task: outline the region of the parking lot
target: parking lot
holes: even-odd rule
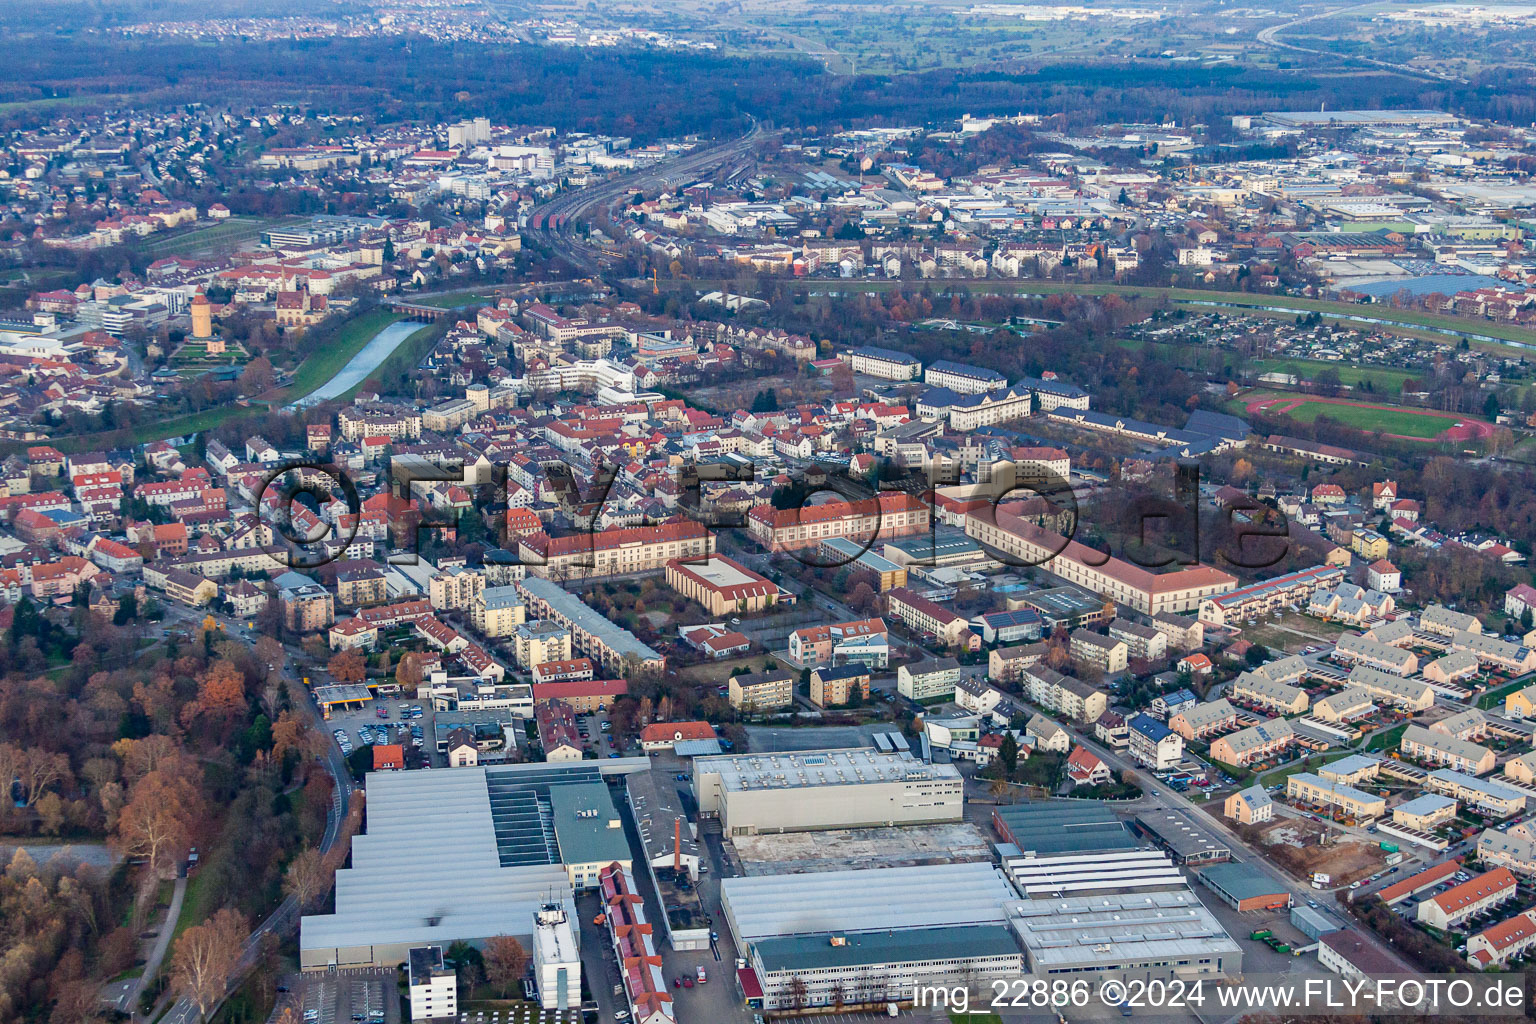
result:
[[[321,974],[309,973],[292,978],[291,984],[298,998],[302,1024],[402,1024],[397,970],[381,968],[355,968]]]
[[[403,696],[399,698],[386,698],[371,700],[360,710],[334,710],[326,726],[328,730],[343,730],[353,750],[363,745],[359,737],[359,729],[387,730],[388,738],[383,742],[406,743],[419,730],[420,742],[434,767],[445,766],[446,760],[431,749],[433,713],[431,701],[418,701],[411,697]],[[421,717],[406,718],[402,706],[421,707]],[[376,713],[382,707],[389,717],[381,718]]]

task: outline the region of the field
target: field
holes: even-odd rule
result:
[[[1337,373],[1340,383],[1353,387],[1368,383],[1380,391],[1399,392],[1404,382],[1416,378],[1416,374],[1405,370],[1322,360],[1277,358],[1252,360],[1249,365],[1255,373],[1276,372],[1292,374],[1302,381],[1317,380],[1317,374],[1326,369],[1330,369]]]
[[[420,305],[449,309],[457,308],[471,305],[487,305],[495,302],[495,295],[472,291],[460,291],[431,296],[409,299]]]
[[[144,255],[156,259],[174,255],[186,255],[210,251],[228,251],[259,238],[263,232],[270,228],[304,221],[299,217],[266,218],[244,217],[232,217],[220,222],[201,222],[195,227],[148,236],[133,246]]]
[[[1456,414],[1353,401],[1267,392],[1254,392],[1240,399],[1246,412],[1285,416],[1307,424],[1324,415],[1356,429],[1380,432],[1400,439],[1423,440],[1479,440],[1492,434],[1492,426],[1484,421]]]
[[[1378,731],[1370,736],[1364,748],[1366,752],[1385,750],[1395,750],[1399,745],[1408,723],[1404,723],[1389,729]]]

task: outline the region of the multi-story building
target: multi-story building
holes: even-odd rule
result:
[[[744,713],[771,711],[793,705],[794,697],[795,675],[778,669],[757,673],[744,673],[731,676],[729,681],[728,698],[732,707]]]
[[[1293,801],[1317,807],[1336,808],[1346,815],[1358,819],[1372,819],[1382,817],[1386,811],[1385,798],[1357,789],[1352,786],[1307,772],[1299,772],[1288,777],[1286,783],[1286,796]]]
[[[1441,766],[1475,775],[1481,775],[1492,771],[1496,761],[1494,751],[1481,745],[1414,724],[1409,724],[1403,734],[1400,744],[1400,750],[1404,756],[1427,764]]]
[[[482,571],[461,566],[453,566],[434,573],[429,580],[429,599],[436,610],[473,609],[476,597],[485,589],[486,579]]]
[[[633,574],[661,570],[672,560],[702,561],[714,553],[715,535],[700,523],[672,521],[658,525],[583,532],[572,536],[552,537],[539,532],[519,538],[519,556],[531,575],[553,579],[586,578]]]
[[[407,961],[407,979],[411,1020],[455,1019],[458,1014],[456,971],[446,967],[440,945],[410,948]]]
[[[923,374],[924,383],[934,387],[945,388],[960,394],[978,394],[990,391],[1004,390],[1008,388],[1008,380],[1006,376],[994,370],[939,359],[929,364]]]
[[[1232,698],[1285,715],[1301,713],[1307,709],[1309,700],[1308,694],[1300,688],[1272,680],[1256,672],[1243,672],[1232,684]]]
[[[532,694],[535,705],[556,702],[562,703],[578,714],[591,714],[603,712],[611,705],[614,699],[627,693],[627,681],[622,679],[589,680],[565,680],[550,682],[533,682]]]
[[[840,666],[822,666],[812,671],[810,682],[810,701],[817,706],[824,708],[846,705],[856,692],[861,700],[868,700],[871,678],[867,667],[857,662]]]
[[[916,497],[902,492],[884,492],[875,497],[853,501],[834,501],[797,508],[777,509],[770,505],[757,506],[748,515],[748,533],[760,544],[773,550],[789,550],[818,545],[825,539],[840,537],[873,542],[921,533],[929,529],[932,521],[930,507]]]
[[[1408,711],[1419,712],[1426,710],[1435,703],[1435,689],[1425,680],[1416,678],[1410,679],[1358,664],[1351,668],[1348,679],[1349,687],[1363,690],[1379,703],[1401,708]]]
[[[1528,797],[1526,791],[1489,779],[1485,779],[1442,767],[1430,773],[1422,785],[1427,791],[1451,797],[1482,815],[1502,818],[1517,814],[1525,809]]]
[[[1080,628],[1070,633],[1070,654],[1073,659],[1092,665],[1108,674],[1124,671],[1128,664],[1128,645],[1122,640]]]
[[[502,637],[511,635],[526,622],[526,607],[516,587],[510,586],[486,587],[476,594],[470,605],[471,620],[475,628],[487,637]]]
[[[556,622],[549,620],[536,620],[519,626],[513,633],[515,658],[519,667],[530,671],[535,666],[550,662],[573,658],[572,633]]]
[[[895,588],[886,595],[888,612],[918,635],[930,636],[943,646],[958,647],[969,638],[974,639],[979,649],[979,638],[969,631],[968,622],[964,617],[916,594],[907,588]]]
[[[609,675],[632,675],[637,672],[658,672],[665,668],[665,658],[622,627],[595,612],[575,596],[565,591],[552,581],[535,577],[529,577],[515,584],[527,603],[530,615],[545,617],[571,630],[573,653],[590,658]]]
[[[1242,766],[1268,759],[1286,749],[1296,741],[1295,732],[1290,723],[1284,719],[1271,719],[1217,738],[1210,745],[1211,757],[1217,761]]]
[[[666,564],[666,583],[685,597],[701,604],[712,615],[742,614],[760,611],[772,606],[781,597],[778,586],[730,558],[716,555],[704,560],[673,561]]]
[[[1194,610],[1209,598],[1230,591],[1238,582],[1233,576],[1202,564],[1164,573],[1155,573],[1126,561],[1115,558],[1037,526],[1009,510],[1007,505],[997,507],[987,504],[968,513],[965,518],[966,534],[1024,565],[1038,566],[1061,578],[1147,615]]]
[[[1478,969],[1502,966],[1515,956],[1520,955],[1536,944],[1536,911],[1527,910],[1469,936],[1466,943],[1468,963]]]
[[[1224,698],[1185,707],[1170,716],[1167,723],[1170,729],[1182,736],[1187,741],[1196,740],[1225,732],[1234,728],[1237,722],[1237,710]]]
[[[1457,803],[1453,798],[1427,792],[1392,809],[1393,823],[1422,832],[1428,832],[1450,821],[1455,817]]]
[[[1168,637],[1166,633],[1152,626],[1144,625],[1121,618],[1117,618],[1109,626],[1109,637],[1121,641],[1127,646],[1128,657],[1151,661],[1156,661],[1166,656],[1168,649]]]
[[[953,658],[938,658],[900,666],[897,673],[898,693],[909,700],[920,702],[953,697],[961,672],[960,663]]]
[[[1129,753],[1141,764],[1156,772],[1167,771],[1177,767],[1183,756],[1183,738],[1162,723],[1145,714],[1138,714],[1128,722]]]
[[[1363,635],[1344,633],[1337,639],[1333,653],[1337,660],[1404,677],[1412,675],[1418,670],[1418,658],[1412,651],[1378,642]]]
[[[840,359],[847,362],[853,373],[899,381],[914,380],[922,373],[922,362],[915,357],[888,349],[872,346],[862,346],[840,353]]]
[[[1332,724],[1341,724],[1351,722],[1368,716],[1377,710],[1371,692],[1361,687],[1351,686],[1340,692],[1323,697],[1312,705],[1312,715],[1321,721]]]
[[[1256,619],[1289,605],[1304,605],[1317,590],[1331,587],[1345,579],[1345,571],[1338,566],[1322,565],[1279,576],[1245,587],[1232,589],[1201,603],[1198,616],[1200,621],[1214,626],[1235,625],[1243,620]]]
[[[1230,795],[1225,801],[1223,811],[1225,816],[1245,825],[1258,825],[1273,819],[1273,801],[1269,794],[1262,786],[1255,785]]]
[[[285,628],[295,633],[306,633],[326,629],[334,620],[334,599],[332,594],[321,585],[300,574],[289,572],[277,577],[275,582],[279,590],[279,601],[282,608]]]
[[[798,664],[806,667],[823,664],[836,664],[834,650],[845,641],[874,636],[886,636],[887,630],[884,621],[878,617],[841,623],[807,627],[793,631],[788,638],[788,650],[790,658]]]
[[[1029,700],[1045,709],[1081,723],[1095,723],[1107,710],[1108,696],[1104,691],[1082,680],[1064,675],[1042,665],[1036,664],[1021,670],[1021,682],[1026,686]]]
[[[552,902],[542,907],[535,917],[531,958],[541,1007],[548,1011],[566,1011],[581,1004],[581,959],[576,937],[576,929],[563,905]]]

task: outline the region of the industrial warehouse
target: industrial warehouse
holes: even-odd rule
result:
[[[692,778],[701,816],[717,816],[726,835],[750,835],[755,833],[959,821],[963,812],[963,780],[954,765],[926,763],[904,748],[894,748],[888,741],[875,747],[804,752],[731,755],[695,758]]]
[[[622,849],[627,865],[628,847],[612,843],[609,826],[614,814],[603,777],[648,770],[646,758],[628,758],[605,762],[539,763],[420,772],[383,772],[370,775],[367,832],[352,841],[351,866],[337,871],[334,913],[302,918],[299,962],[304,969],[394,965],[406,961],[410,948],[482,940],[500,934],[514,935],[532,947],[536,914],[555,896],[574,918],[574,890],[597,882],[594,864],[607,865]],[[445,871],[426,867],[446,856]]]
[[[957,984],[968,977],[1015,976],[1021,967],[1021,951],[1006,925],[1006,906],[1016,896],[996,867],[989,864],[957,864],[722,880],[721,904],[740,956],[749,964],[738,973],[747,1002],[764,1011],[790,1007],[797,998],[791,992],[803,987],[804,1006],[832,1005],[839,993],[846,1004],[910,999],[912,983]]]

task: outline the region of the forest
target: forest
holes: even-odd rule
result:
[[[0,673],[0,773],[16,780],[9,801],[0,801],[0,832],[13,842],[103,847],[115,856],[108,864],[41,861],[20,850],[9,858],[0,885],[0,1021],[46,1020],[51,1024],[79,1024],[106,1019],[99,992],[106,981],[138,977],[145,965],[141,933],[156,926],[171,885],[194,848],[201,852],[187,885],[174,942],[156,981],[146,985],[141,1010],[184,994],[199,1005],[216,997],[208,965],[237,957],[253,923],[288,896],[313,907],[324,897],[334,863],[318,852],[332,802],[333,780],[315,757],[325,743],[283,678],[284,652],[279,642],[265,637],[253,648],[227,639],[211,621],[183,635],[164,635],[129,595],[114,609],[89,609],[82,593],[72,610],[40,609],[27,599],[7,609],[0,639]],[[272,986],[276,975],[257,966],[260,984]]]
[[[1062,116],[1069,125],[1173,119],[1187,125],[1267,109],[1427,107],[1518,123],[1536,121],[1536,90],[1523,75],[1494,69],[1466,84],[1434,84],[1398,75],[1275,71],[1237,66],[1172,66],[1159,60],[1033,65],[1020,62],[999,69],[945,70],[905,75],[831,75],[815,62],[791,57],[745,58],[637,50],[596,50],[523,44],[514,48],[413,38],[408,59],[401,58],[398,38],[201,42],[131,39],[95,34],[12,33],[0,38],[0,56],[13,71],[0,91],[0,101],[11,105],[0,121],[6,128],[36,122],[30,101],[69,99],[71,106],[112,106],[129,97],[138,103],[300,104],[328,114],[357,114],[379,122],[486,115],[499,122],[624,134],[641,142],[693,133],[721,136],[741,131],[751,117],[826,131],[861,123],[925,123],[971,114],[1028,112]]]

